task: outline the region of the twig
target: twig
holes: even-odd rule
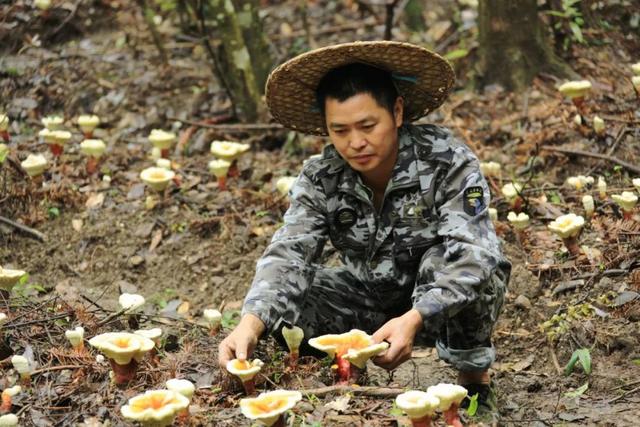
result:
[[[39,369],[32,372],[31,373],[32,377],[34,375],[51,371],[69,369],[77,369],[85,367],[86,366],[80,365],[60,365],[58,366],[53,366]]]
[[[625,168],[630,171],[640,174],[640,167],[631,164],[627,162],[612,156],[605,155],[605,154],[586,152],[587,151],[565,149],[556,147],[546,146],[541,146],[541,149],[549,151],[559,152],[565,154],[583,156],[596,158],[609,161],[617,164]]]
[[[35,320],[21,323],[17,324],[9,324],[3,325],[3,329],[13,329],[34,324],[42,323],[46,323],[54,320],[67,317],[73,314],[70,310],[69,312],[63,313],[56,315],[43,319]]]
[[[316,388],[299,390],[302,394],[312,394],[319,397],[332,393],[350,393],[354,395],[385,398],[394,397],[406,391],[404,388],[385,388],[370,386],[360,387],[356,387],[349,385],[334,385],[332,386],[328,386]]]
[[[69,14],[53,31],[48,37],[52,37],[52,36],[57,34],[60,30],[74,18],[78,10],[79,6],[82,1],[83,0],[77,0],[73,6],[73,8]]]
[[[548,347],[553,364],[558,374],[559,375],[563,375],[563,372],[559,364],[555,351],[552,346],[553,345],[548,344]]]
[[[111,314],[103,319],[101,321],[97,322],[96,326],[100,326],[105,324],[116,318],[127,311],[127,308],[124,308],[120,310]]]
[[[229,131],[238,131],[259,130],[284,129],[283,125],[277,124],[264,123],[244,124],[208,124],[206,123],[188,120],[171,117],[167,117],[168,121],[169,120],[179,121],[190,125],[195,126],[211,129],[215,129]]]
[[[3,223],[17,229],[18,230],[37,240],[41,242],[46,242],[46,236],[42,233],[36,230],[26,226],[13,221],[3,216],[0,216],[0,223]]]
[[[615,402],[623,398],[640,390],[640,386],[637,387],[622,394],[621,395],[607,401],[607,404],[610,404]]]

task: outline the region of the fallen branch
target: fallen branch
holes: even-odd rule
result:
[[[625,392],[619,396],[616,397],[607,401],[607,404],[610,404],[615,402],[632,394],[638,391],[640,391],[640,386]]]
[[[80,365],[59,365],[57,366],[52,366],[35,370],[31,373],[32,376],[39,375],[37,374],[58,370],[73,369],[77,369],[85,367],[86,366]]]
[[[640,174],[640,167],[631,164],[627,162],[612,156],[607,155],[598,153],[593,153],[580,150],[573,150],[560,148],[556,147],[546,146],[539,147],[544,150],[557,152],[561,153],[566,154],[596,158],[608,161],[619,165],[630,171]]]
[[[177,121],[188,124],[194,126],[206,128],[211,129],[215,129],[227,131],[238,131],[259,130],[284,129],[283,125],[277,124],[262,123],[250,124],[210,124],[203,122],[199,122],[183,119],[172,117],[167,117],[168,120]]]
[[[362,387],[349,385],[334,385],[332,386],[328,386],[316,388],[298,390],[305,395],[313,395],[320,397],[332,393],[350,393],[354,395],[385,398],[395,397],[407,390],[400,388],[385,388],[370,386],[366,386]]]
[[[46,236],[42,233],[36,230],[2,216],[0,216],[0,223],[8,225],[32,237],[41,242],[46,242]]]

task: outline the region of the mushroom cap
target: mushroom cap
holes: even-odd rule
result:
[[[518,197],[518,193],[522,190],[522,185],[518,183],[507,183],[501,189],[503,196],[509,200],[514,199]]]
[[[640,75],[640,62],[636,63],[631,65],[632,72],[636,75]]]
[[[86,139],[80,143],[80,150],[83,154],[97,158],[100,158],[104,153],[106,149],[106,145],[103,140],[97,139]]]
[[[250,362],[248,360],[242,361],[238,359],[233,359],[226,363],[226,368],[228,372],[239,377],[243,383],[244,382],[251,380],[261,369],[264,364],[260,359],[255,359]]]
[[[304,337],[304,331],[300,327],[294,326],[290,328],[284,325],[281,332],[284,339],[288,347],[290,352],[297,352],[302,341]]]
[[[113,359],[118,365],[126,365],[130,363],[133,358],[137,361],[141,361],[146,353],[154,348],[155,344],[153,340],[141,336],[136,334],[125,332],[112,332],[98,335],[89,340],[89,344],[103,352],[108,358]]]
[[[64,121],[64,118],[60,116],[52,115],[54,116],[48,116],[41,119],[42,124],[49,130],[51,131],[59,129],[62,125]]]
[[[632,184],[639,193],[640,193],[640,178],[634,178],[636,179],[632,179]]]
[[[144,425],[149,424],[157,426],[168,426],[172,424],[177,413],[185,409],[189,406],[189,399],[177,392],[170,390],[149,390],[142,394],[133,397],[129,399],[128,403],[121,408],[121,412],[124,418],[140,422]]]
[[[19,419],[18,418],[15,414],[9,414],[0,416],[0,426],[4,426],[9,427],[14,426],[18,426]]]
[[[588,185],[592,185],[595,181],[593,177],[589,176],[577,175],[579,176],[575,176],[567,178],[566,182],[568,185],[573,187],[577,190],[581,190],[584,186]]]
[[[297,178],[297,177],[290,176],[286,176],[284,177],[280,177],[276,182],[276,188],[280,194],[284,196],[288,195],[290,189]]]
[[[362,330],[352,329],[351,331],[341,334],[329,334],[313,338],[309,340],[309,345],[326,353],[331,357],[342,357],[350,350],[348,349],[359,350],[371,346],[375,344],[371,336]]]
[[[226,176],[231,165],[231,162],[226,160],[220,159],[214,159],[208,163],[208,168],[209,172],[218,178],[224,177]]]
[[[387,349],[390,345],[386,342],[380,342],[382,343],[373,344],[367,347],[360,349],[348,349],[347,353],[341,357],[346,360],[348,360],[352,364],[361,369],[365,367],[368,360],[373,357]]]
[[[568,97],[571,99],[584,96],[590,91],[592,87],[591,83],[587,80],[583,80],[579,81],[572,81],[562,84],[558,89],[563,95]]]
[[[301,393],[297,391],[281,390],[260,393],[256,398],[243,398],[240,402],[240,407],[244,416],[252,420],[257,420],[266,426],[270,426],[274,424],[283,413],[293,408],[302,398]]]
[[[638,198],[633,192],[623,191],[621,195],[614,194],[610,196],[624,211],[632,211],[636,204],[637,204]]]
[[[633,76],[631,79],[633,85],[636,90],[640,91],[640,75],[635,75],[637,76]]]
[[[9,119],[7,115],[5,114],[0,114],[0,131],[6,131],[8,128],[9,123]]]
[[[139,335],[152,340],[155,340],[161,337],[163,332],[161,328],[154,328],[150,329],[142,329],[134,331],[135,335]]]
[[[584,224],[584,219],[582,216],[571,213],[560,216],[548,224],[549,230],[563,239],[577,236],[580,232]]]
[[[437,409],[441,411],[445,411],[449,409],[452,404],[460,405],[461,401],[468,395],[467,389],[459,385],[444,383],[440,383],[436,385],[428,387],[427,393],[435,397],[439,400],[438,408]]]
[[[508,213],[507,220],[517,229],[523,229],[529,226],[530,221],[530,217],[526,213],[522,212],[518,214],[512,211]]]
[[[171,160],[163,158],[159,158],[157,159],[156,160],[156,167],[163,168],[163,169],[172,170],[172,165]]]
[[[48,136],[51,138],[52,142],[58,145],[63,145],[69,141],[70,139],[71,141],[72,136],[71,132],[62,130],[54,130],[49,132]]]
[[[4,290],[9,291],[18,283],[23,276],[27,274],[25,271],[19,270],[5,269],[0,266],[0,289]]]
[[[203,316],[207,322],[208,323],[212,325],[219,325],[222,319],[222,315],[219,310],[213,309],[204,309],[203,312]]]
[[[582,198],[582,202],[583,206],[586,211],[593,211],[595,208],[595,203],[592,195],[584,195]]]
[[[83,342],[84,332],[84,328],[80,326],[79,326],[72,330],[66,330],[65,333],[65,337],[68,339],[72,346],[76,346]]]
[[[170,379],[166,381],[166,385],[167,389],[174,391],[190,399],[191,399],[195,390],[195,385],[191,381],[184,379],[177,379],[173,378],[175,379]]]
[[[402,410],[412,419],[417,419],[422,418],[428,415],[433,415],[437,408],[440,402],[438,398],[435,396],[426,392],[417,390],[411,390],[397,396],[395,402],[398,408]]]
[[[250,146],[249,144],[245,144],[229,141],[213,141],[210,146],[210,152],[215,156],[220,159],[226,160],[230,162],[245,152],[249,150]]]
[[[45,143],[50,144],[55,142],[53,131],[47,128],[44,128],[38,132],[38,136],[42,138]]]
[[[37,154],[29,154],[27,158],[21,163],[22,168],[25,170],[30,177],[33,177],[41,175],[47,167],[48,163],[46,159],[43,155]]]
[[[145,302],[145,298],[138,294],[134,294],[124,293],[119,296],[119,303],[120,309],[125,310],[126,313],[133,313],[143,306]]]
[[[501,164],[493,161],[489,161],[491,162],[480,162],[480,169],[483,175],[486,176],[496,176],[500,173],[501,169]]]
[[[8,316],[4,313],[0,312],[0,326],[7,322],[8,318]]]
[[[12,397],[16,395],[22,391],[22,387],[19,385],[14,385],[16,386],[6,388],[2,391],[2,395],[6,395]]]
[[[176,139],[176,134],[159,129],[153,129],[150,134],[148,138],[151,143],[155,147],[162,149],[167,149],[172,146]]]
[[[162,191],[167,188],[168,184],[175,176],[174,172],[163,168],[155,167],[150,167],[145,169],[140,173],[140,177],[142,181],[156,191]]]
[[[11,358],[11,362],[15,370],[20,374],[22,374],[29,373],[31,369],[30,368],[29,360],[25,357],[20,355],[15,355]]]
[[[83,131],[91,131],[97,127],[100,123],[100,118],[96,115],[80,115],[77,120],[78,124]]]

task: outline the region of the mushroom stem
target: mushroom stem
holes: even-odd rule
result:
[[[4,391],[1,395],[0,413],[4,414],[10,412],[12,405],[12,399],[11,395],[5,392]]]
[[[513,200],[512,204],[512,208],[514,212],[519,213],[521,212],[522,208],[523,201],[521,197],[519,196],[518,196]]]
[[[579,245],[578,245],[576,237],[575,236],[573,237],[568,237],[563,239],[563,242],[565,246],[568,250],[571,255],[574,256],[579,256],[581,252]]]
[[[217,335],[220,329],[220,324],[218,324],[216,325],[210,326],[209,335],[212,337]]]
[[[426,415],[423,417],[419,418],[411,419],[412,425],[412,427],[431,427],[431,417],[430,415]]]
[[[272,424],[272,427],[285,427],[285,424],[284,415],[282,415],[274,422],[276,423]]]
[[[288,359],[288,364],[291,368],[295,368],[297,366],[297,362],[299,355],[298,351],[296,350],[294,351],[290,351]]]
[[[83,135],[85,139],[91,139],[93,135],[93,131],[89,131],[87,132],[83,132]]]
[[[255,387],[255,383],[253,379],[252,377],[252,379],[242,382],[245,392],[248,395],[254,395],[256,391]]]
[[[8,143],[10,140],[9,132],[5,130],[6,131],[1,131],[0,134],[3,140]]]
[[[632,220],[633,218],[633,210],[624,210],[623,208],[623,219],[626,220]]]
[[[189,417],[189,412],[188,407],[187,409],[181,410],[178,414],[176,418],[178,425],[188,425]]]
[[[228,171],[227,176],[232,177],[238,177],[240,174],[237,164],[237,162],[238,161],[234,160],[231,165]]]
[[[458,409],[458,404],[452,403],[450,407],[444,412],[444,416],[445,422],[447,426],[459,427],[463,427],[463,426],[459,418]]]
[[[51,144],[49,144],[49,146],[50,150],[53,155],[53,156],[58,157],[63,153],[63,147],[64,146],[53,143]]]
[[[338,368],[337,370],[338,376],[338,380],[339,380],[338,384],[348,384],[351,378],[351,363],[338,355],[336,360]]]
[[[219,190],[224,191],[227,189],[226,186],[226,177],[218,177],[218,188]]]
[[[89,156],[86,163],[86,171],[88,175],[92,175],[96,172],[98,164],[98,160],[96,157],[90,156]]]
[[[124,365],[117,364],[113,359],[109,359],[110,364],[114,375],[114,380],[117,385],[125,384],[132,380],[135,376],[138,364],[138,363],[135,359],[131,359],[131,363]]]
[[[161,158],[169,159],[169,148],[164,148],[162,149],[161,150]]]

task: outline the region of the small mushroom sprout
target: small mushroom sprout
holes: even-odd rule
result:
[[[309,345],[328,354],[331,357],[335,358],[339,383],[342,384],[348,383],[353,377],[357,376],[357,371],[352,373],[351,364],[359,368],[364,368],[366,361],[387,349],[389,344],[387,342],[375,343],[372,337],[365,332],[357,329],[352,329],[351,331],[341,334],[329,334],[313,338],[309,340]]]
[[[289,350],[289,356],[288,360],[291,367],[295,367],[299,356],[299,347],[303,340],[304,336],[304,332],[301,327],[294,326],[290,328],[284,325],[281,332]]]
[[[247,360],[233,359],[227,362],[226,368],[229,373],[238,377],[241,381],[247,395],[251,395],[255,394],[255,386],[254,377],[261,369],[264,364],[260,359],[255,359],[250,362]]]
[[[511,206],[513,210],[518,211],[520,210],[522,203],[522,198],[520,197],[520,193],[522,190],[522,185],[518,183],[507,183],[500,189],[504,197]]]
[[[72,137],[72,133],[64,130],[49,130],[45,137],[45,141],[49,146],[50,150],[54,157],[59,157],[63,153],[64,149],[64,145],[70,141]]]
[[[209,327],[210,333],[211,336],[215,336],[218,332],[221,325],[222,315],[219,310],[213,309],[203,309],[203,315]]]
[[[560,216],[550,223],[548,225],[549,230],[562,239],[565,246],[571,255],[576,256],[580,254],[580,249],[577,243],[577,238],[584,224],[584,217],[571,213],[569,214]]]
[[[79,326],[74,329],[65,331],[65,336],[70,343],[75,352],[79,354],[84,353],[85,349],[84,344],[84,327]]]
[[[158,129],[153,129],[150,134],[148,138],[151,143],[155,148],[160,149],[160,156],[163,158],[169,158],[169,149],[172,147],[176,140],[176,135],[173,133]]]
[[[223,191],[226,190],[226,181],[229,169],[231,166],[231,162],[221,159],[214,159],[208,163],[208,168],[210,173],[215,176],[218,182],[218,188]]]
[[[46,159],[43,155],[37,154],[29,154],[27,158],[22,162],[21,161],[21,166],[27,173],[31,178],[35,178],[41,176],[47,167],[48,163]]]
[[[406,413],[410,419],[413,427],[430,427],[432,418],[440,403],[439,399],[432,394],[423,391],[415,390],[411,390],[397,396],[395,402],[397,407]]]
[[[15,355],[11,358],[11,362],[15,371],[19,374],[21,379],[24,384],[28,385],[31,380],[31,367],[29,361],[25,356]]]
[[[561,85],[558,89],[563,95],[571,100],[576,107],[580,110],[584,102],[584,98],[590,91],[592,87],[591,83],[585,79],[580,81],[571,81]]]
[[[87,156],[86,171],[88,175],[95,173],[100,159],[104,154],[106,147],[105,143],[99,139],[86,139],[80,143],[80,150],[83,154]]]
[[[459,385],[441,383],[434,386],[428,387],[427,392],[439,400],[438,409],[443,412],[446,425],[456,427],[463,427],[458,412],[460,404],[468,394],[467,390],[463,387]]]
[[[640,178],[634,178],[636,179],[632,179],[632,184],[638,193],[640,193]]]
[[[590,219],[593,215],[595,210],[595,203],[593,197],[590,195],[584,195],[582,198],[582,202],[586,217]]]
[[[596,134],[600,136],[605,134],[606,127],[605,122],[603,119],[596,115],[593,120],[593,128]]]
[[[174,179],[175,175],[173,171],[162,168],[156,167],[150,167],[145,169],[140,173],[140,177],[143,182],[157,192],[163,192],[168,186],[172,179]]]
[[[8,131],[9,123],[9,118],[8,116],[4,114],[0,114],[0,136],[4,141],[5,142],[9,142],[10,138]]]
[[[187,408],[189,404],[189,399],[177,392],[170,390],[150,390],[129,399],[128,403],[121,408],[121,412],[124,418],[129,420],[138,422],[143,426],[163,427],[172,425],[176,415]]]
[[[243,398],[240,402],[240,407],[243,414],[249,419],[254,420],[267,427],[285,427],[285,422],[284,417],[286,412],[294,407],[302,398],[301,393],[297,391],[279,390],[268,392],[264,392],[254,398]]]
[[[491,162],[481,162],[480,165],[480,169],[483,175],[486,177],[492,176],[493,177],[499,177],[501,173],[501,164],[493,161],[489,161]]]
[[[297,178],[296,177],[288,176],[287,176],[279,178],[276,182],[276,188],[281,195],[283,196],[287,196],[290,190],[290,189]]]
[[[12,398],[16,395],[22,391],[22,387],[19,385],[14,385],[16,386],[6,388],[2,391],[1,396],[0,413],[5,413],[10,412],[12,405]]]
[[[632,192],[628,191],[624,191],[620,194],[614,194],[610,197],[619,205],[623,212],[624,219],[630,220],[632,217],[633,211],[638,201],[638,197]]]
[[[7,414],[5,415],[0,416],[0,427],[9,427],[18,426],[19,420],[16,414]]]
[[[0,266],[0,290],[1,290],[8,294],[18,282],[19,282],[21,278],[27,274],[26,272],[21,270],[5,269]]]
[[[49,116],[42,118],[41,122],[42,122],[43,126],[50,131],[61,130],[63,126],[64,121],[63,117],[53,115],[55,116]]]
[[[155,344],[152,340],[139,335],[126,332],[112,332],[95,336],[89,340],[89,344],[98,349],[108,358],[112,368],[114,376],[114,380],[116,384],[124,384],[132,380],[135,376],[138,364],[142,361],[145,355],[154,348]]]
[[[574,188],[575,190],[580,191],[584,188],[593,185],[594,181],[595,181],[593,177],[589,176],[577,175],[579,176],[574,176],[567,178],[566,183],[570,186]]]
[[[236,159],[244,153],[249,150],[250,146],[249,144],[245,144],[229,141],[213,141],[210,146],[210,151],[216,158],[228,161],[231,165],[228,175],[234,177],[239,175],[236,162]]]
[[[96,115],[80,115],[77,120],[78,125],[86,138],[92,138],[93,132],[100,123],[100,118]]]
[[[598,191],[599,196],[601,200],[605,200],[607,197],[607,185],[606,180],[601,175],[598,179],[596,186]]]

